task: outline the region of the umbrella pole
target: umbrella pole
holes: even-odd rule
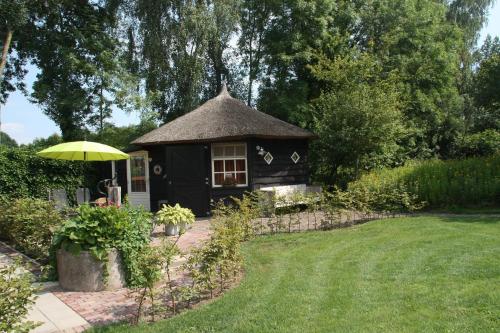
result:
[[[84,194],[84,205],[86,202],[86,189],[85,187],[83,188]],[[87,159],[87,153],[88,152],[84,151],[84,161],[88,160]]]

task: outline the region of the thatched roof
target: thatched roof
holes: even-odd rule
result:
[[[141,145],[180,143],[205,142],[232,140],[255,137],[260,138],[289,139],[311,139],[315,135],[308,131],[251,108],[241,101],[231,97],[224,85],[219,95],[203,104],[194,110],[148,133],[133,141],[132,144]]]

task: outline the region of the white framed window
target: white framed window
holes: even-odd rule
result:
[[[222,144],[213,144],[211,153],[212,159],[212,187],[235,186],[240,187],[244,187],[248,186],[247,150],[246,143],[224,143]]]

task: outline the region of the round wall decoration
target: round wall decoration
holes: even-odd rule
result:
[[[161,175],[162,171],[162,166],[160,164],[156,164],[155,166],[154,164],[153,171],[155,175]]]

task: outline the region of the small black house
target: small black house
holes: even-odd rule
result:
[[[132,142],[136,150],[128,153],[132,156],[126,163],[118,167],[118,180],[132,205],[141,205],[155,212],[164,203],[173,204],[178,203],[182,206],[190,208],[199,216],[210,215],[210,202],[230,196],[241,196],[244,192],[266,186],[297,184],[309,184],[308,157],[308,142],[315,134],[249,107],[241,101],[231,97],[224,86],[219,95],[192,111],[146,134]]]

